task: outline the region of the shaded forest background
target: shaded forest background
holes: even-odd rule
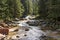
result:
[[[9,20],[14,18],[18,18],[29,15],[39,15],[38,19],[39,18],[55,18],[60,17],[60,7],[59,9],[60,5],[60,0],[0,0],[0,19],[6,20],[4,19],[9,19]]]
[[[59,9],[60,5],[60,0],[0,0],[0,19],[7,20],[5,19],[10,20],[11,20],[15,18],[18,18],[23,17],[29,15],[38,15],[40,16],[36,18],[51,18],[55,19],[60,18],[60,7]]]
[[[48,24],[48,27],[49,25],[52,29],[55,28],[55,29],[60,28],[60,0],[0,0],[0,20],[14,20],[16,18],[22,18],[27,16],[28,15],[36,15],[34,16],[39,15],[34,19],[44,19],[44,22],[45,20]]]

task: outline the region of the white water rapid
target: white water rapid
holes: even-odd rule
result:
[[[44,40],[40,38],[42,37],[41,36],[47,35],[44,33],[46,32],[44,32],[41,30],[40,29],[38,26],[31,26],[25,22],[27,22],[27,20],[25,21],[21,21],[17,22],[20,24],[18,24],[20,27],[18,33],[16,35],[12,36],[12,40]],[[30,19],[30,21],[31,21],[31,20]]]

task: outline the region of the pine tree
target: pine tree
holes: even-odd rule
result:
[[[21,0],[15,0],[16,5],[15,3],[16,9],[15,7],[16,15],[14,15],[18,18],[22,16],[24,11],[24,8],[21,2]]]
[[[8,7],[6,6],[8,6],[7,1],[8,0],[0,0],[0,19],[4,19],[5,20],[7,16]]]

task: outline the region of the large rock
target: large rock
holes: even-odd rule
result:
[[[30,20],[26,23],[29,24],[31,26],[38,26],[39,25],[39,21],[37,20]]]

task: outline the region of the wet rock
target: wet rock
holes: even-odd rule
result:
[[[30,20],[26,23],[29,24],[31,26],[38,26],[39,22],[38,20]]]
[[[15,36],[18,38],[19,38],[19,36]]]
[[[0,23],[0,26],[5,27],[3,28],[8,28],[8,25],[4,23]]]
[[[26,34],[23,36],[28,36]]]
[[[29,31],[28,27],[27,29],[26,27],[25,31]]]
[[[58,40],[54,38],[49,36],[41,36],[41,39],[46,40]]]

